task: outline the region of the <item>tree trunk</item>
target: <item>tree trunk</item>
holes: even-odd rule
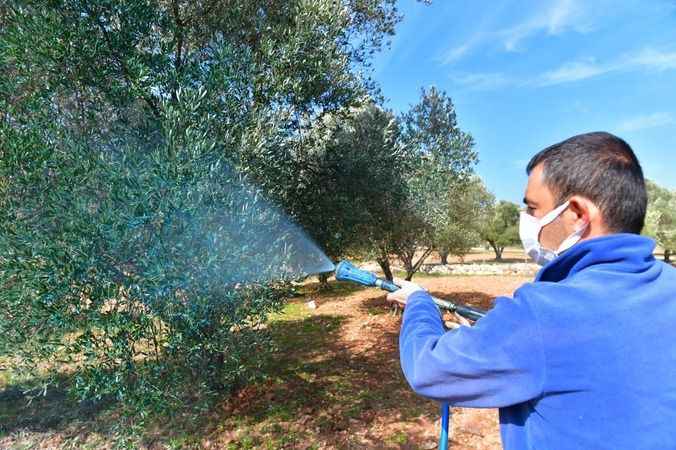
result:
[[[670,249],[665,249],[664,252],[664,262],[669,263],[671,263],[671,255],[672,253]]]
[[[413,268],[412,259],[411,259],[405,258],[407,259],[402,259],[406,273],[406,275],[405,280],[410,281],[412,277],[415,272]]]
[[[412,277],[420,268],[429,255],[431,254],[433,250],[432,248],[427,248],[423,253],[419,259],[413,264],[413,257],[409,258],[404,262],[407,274],[406,275],[406,281],[411,281]]]
[[[386,279],[390,281],[393,281],[393,276],[390,265],[389,260],[389,258],[385,257],[381,258],[377,258],[377,261],[381,268],[383,272]]]
[[[449,252],[444,250],[440,250],[439,252],[440,260],[441,264],[446,265],[448,264],[448,256]]]
[[[328,289],[329,286],[328,281],[329,277],[329,273],[320,273],[318,275],[320,286],[320,290],[324,290]]]
[[[496,257],[496,261],[502,261],[502,255],[505,247],[501,247],[494,243],[489,241],[490,246],[491,246],[495,253]]]
[[[413,260],[415,252],[415,248],[412,251],[408,248],[404,247],[396,250],[395,252],[397,256],[402,263],[406,272],[408,277],[409,273],[413,270]]]

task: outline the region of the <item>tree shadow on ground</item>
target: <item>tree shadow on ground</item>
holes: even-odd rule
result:
[[[73,421],[91,420],[113,403],[109,400],[95,401],[78,401],[68,395],[68,388],[73,382],[72,378],[64,375],[58,378],[55,383],[51,383],[44,391],[36,392],[36,386],[46,383],[46,380],[33,379],[23,383],[6,386],[0,393],[0,436],[11,433],[18,430],[39,433],[53,431],[65,427]]]
[[[386,293],[382,293],[382,294],[368,298],[362,301],[358,307],[359,311],[367,315],[373,315],[388,314],[395,315],[400,314],[401,310],[396,305],[391,303],[386,300]]]
[[[488,310],[492,308],[494,303],[495,297],[476,291],[456,291],[454,292],[430,291],[430,295],[441,299],[450,301],[457,304]],[[359,309],[366,314],[384,314],[389,312],[391,314],[400,314],[402,311],[386,300],[386,294],[369,298],[365,300],[360,304]]]
[[[496,297],[477,291],[454,291],[450,292],[433,290],[429,292],[432,296],[458,304],[482,309],[486,310],[490,310],[493,306]],[[400,310],[396,310],[394,306],[386,300],[386,294],[369,298],[363,301],[359,307],[362,312],[369,314],[382,314],[389,313],[393,314],[402,312]]]
[[[40,432],[52,430],[72,419],[80,417],[87,417],[97,413],[104,407],[105,403],[85,402],[78,402],[69,398],[65,387],[50,388],[43,394],[37,394],[38,396],[31,400],[25,392],[30,388],[28,384],[9,386],[7,389],[0,391],[0,433],[9,433],[17,429],[23,429]]]
[[[146,419],[144,427],[132,440],[133,447],[160,448],[177,445],[181,448],[201,448],[205,439],[220,443],[216,448],[309,448],[312,443],[323,442],[333,448],[413,448],[400,445],[403,439],[394,437],[388,445],[375,444],[380,434],[369,429],[380,418],[392,416],[403,422],[424,415],[435,415],[436,405],[412,394],[400,372],[396,345],[397,333],[377,323],[371,324],[379,338],[375,346],[356,346],[342,340],[347,316],[319,314],[299,319],[274,321],[266,330],[273,338],[278,350],[264,358],[263,372],[267,374],[267,381],[246,386],[232,396],[225,395],[207,410],[191,414],[170,414],[166,416]],[[0,441],[11,434],[42,433],[46,436],[59,434],[61,443],[66,446],[73,442],[88,442],[89,437],[97,435],[97,445],[106,446],[121,438],[119,405],[113,402],[81,403],[68,397],[66,389],[72,379],[64,376],[59,389],[53,389],[29,403],[23,393],[25,386],[12,385],[0,392]],[[366,302],[383,302],[383,297],[379,296]]]
[[[330,448],[357,448],[361,445],[371,448],[369,435],[372,425],[383,418],[394,417],[401,422],[436,412],[436,405],[415,395],[410,389],[400,373],[397,346],[398,333],[376,322],[367,325],[379,338],[375,345],[357,346],[341,340],[347,318],[343,316],[315,315],[301,320],[276,322],[269,328],[280,348],[277,358],[267,362],[266,372],[272,377],[267,383],[246,388],[235,398],[224,403],[222,410],[255,428],[254,424],[264,424],[261,435],[251,436],[256,446],[264,446],[269,439],[277,443],[282,439],[295,439],[291,448],[303,448],[300,442],[305,440],[330,444]],[[371,308],[385,305],[383,296],[366,299],[360,308]],[[381,443],[374,448],[392,448]]]
[[[430,294],[435,297],[453,302],[459,305],[468,306],[488,311],[493,307],[495,297],[480,292],[472,291],[468,292],[464,291],[450,292],[431,291]],[[388,313],[397,316],[403,314],[403,309],[387,301],[385,295],[373,297],[363,301],[359,308],[363,312],[367,314],[384,314]],[[452,317],[444,315],[446,321],[453,318]]]

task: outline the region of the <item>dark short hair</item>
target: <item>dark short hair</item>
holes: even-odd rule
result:
[[[536,166],[543,164],[543,181],[555,196],[560,205],[574,195],[580,195],[587,198],[599,207],[609,232],[617,233],[631,233],[640,234],[644,226],[647,206],[647,196],[644,175],[640,164],[632,149],[623,139],[606,132],[593,132],[575,136],[542,150],[531,159],[526,169],[528,176]]]

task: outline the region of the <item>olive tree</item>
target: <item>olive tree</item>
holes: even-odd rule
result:
[[[505,247],[519,243],[519,234],[518,230],[519,218],[519,207],[514,203],[506,201],[501,201],[492,207],[486,219],[481,228],[480,232],[482,239],[488,243],[495,253],[497,261],[501,261]]]
[[[317,144],[313,145],[316,181],[308,185],[314,186],[314,202],[307,206],[316,210],[317,214],[305,216],[318,218],[308,229],[318,229],[317,233],[324,236],[319,240],[330,243],[326,247],[331,257],[352,256],[374,258],[380,265],[387,278],[393,278],[389,263],[390,246],[390,236],[398,229],[401,209],[405,206],[406,192],[405,174],[411,159],[406,147],[400,145],[398,124],[393,114],[367,98],[363,106],[355,107],[327,116],[316,125],[313,136]]]
[[[37,361],[71,363],[76,370],[74,388],[82,398],[175,398],[174,383],[209,392],[232,389],[252,377],[268,344],[258,327],[269,312],[281,306],[286,288],[284,281],[259,276],[287,263],[256,249],[287,245],[284,232],[276,239],[262,239],[257,231],[274,229],[284,215],[264,206],[264,196],[271,197],[300,222],[311,222],[304,207],[313,188],[296,184],[297,175],[316,166],[305,139],[315,120],[357,102],[373,87],[359,75],[370,55],[384,44],[398,18],[393,0],[187,1],[30,0],[5,2],[1,12],[0,49],[0,173],[0,304],[5,312],[0,320],[0,351],[16,355],[27,371],[39,367]]]
[[[438,231],[455,219],[449,215],[449,207],[454,196],[461,192],[470,181],[477,158],[477,153],[473,150],[474,142],[471,135],[461,130],[457,122],[455,107],[447,94],[433,87],[428,90],[422,89],[420,101],[404,114],[401,120],[403,145],[407,146],[413,157],[412,167],[407,177],[408,193],[406,206],[401,210],[401,219],[392,246],[396,254],[402,262],[406,271],[406,279],[410,280],[414,273],[418,271],[426,259],[438,246]]]
[[[462,260],[472,247],[481,243],[482,239],[480,233],[482,224],[486,221],[494,202],[494,197],[485,187],[481,178],[474,176],[465,187],[450,198],[447,213],[445,220],[436,230],[436,242],[439,255],[442,264],[448,264],[448,254],[458,256]]]

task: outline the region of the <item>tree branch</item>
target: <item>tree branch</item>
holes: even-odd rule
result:
[[[428,247],[423,253],[423,254],[414,265],[413,268],[413,272],[417,272],[427,258],[432,253],[433,249],[432,247]]]
[[[178,0],[172,0],[172,8],[176,30],[175,34],[176,46],[174,64],[175,76],[172,91],[172,99],[175,103],[177,100],[178,80],[178,76],[181,70],[182,64],[182,53],[184,41],[183,27],[184,23],[181,21]]]
[[[110,53],[117,63],[122,73],[123,79],[128,89],[131,89],[132,85],[132,78],[130,73],[120,54],[116,50],[110,37],[110,33],[106,29],[99,16],[90,9],[86,8],[89,15],[95,18],[96,24],[101,31],[108,47]],[[141,94],[141,98],[148,104],[156,118],[160,118],[161,114],[156,102],[152,97],[145,94]]]

